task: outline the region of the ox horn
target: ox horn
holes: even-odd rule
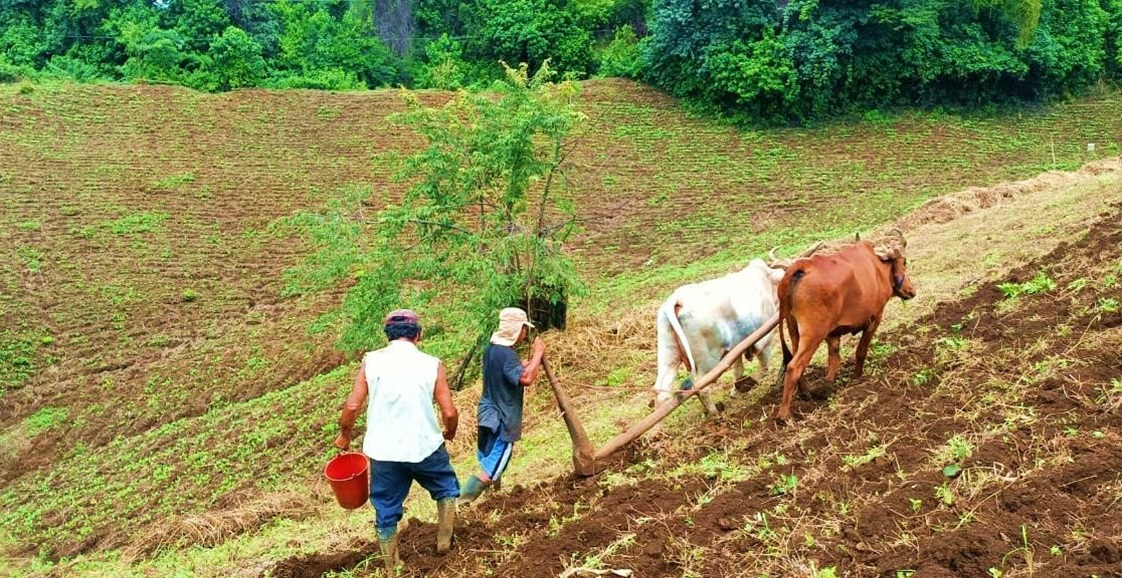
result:
[[[768,266],[772,268],[777,268],[786,269],[790,264],[791,260],[780,261],[776,255],[778,247],[773,247],[768,253]]]
[[[905,249],[907,245],[907,241],[902,231],[898,228],[893,228],[893,233],[899,238],[901,250]]]
[[[819,241],[796,256],[790,258],[781,260],[777,258],[776,254],[778,247],[772,248],[768,254],[769,261],[768,266],[772,268],[787,269],[795,260],[808,257],[812,255],[824,245],[824,242]]]
[[[818,242],[808,248],[798,255],[796,258],[804,258],[808,257],[812,255],[820,249],[821,249],[824,244],[823,240]]]

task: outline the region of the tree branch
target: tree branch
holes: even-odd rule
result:
[[[475,233],[461,227],[444,223],[420,219],[415,219],[411,218],[406,221],[417,225],[418,224],[435,226],[451,230],[457,231],[466,235],[475,235]]]

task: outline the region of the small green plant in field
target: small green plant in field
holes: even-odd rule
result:
[[[167,213],[150,213],[146,212],[127,215],[107,224],[108,228],[113,234],[120,235],[135,235],[158,230],[169,217]]]
[[[947,441],[953,456],[957,461],[963,461],[972,455],[974,447],[971,443],[962,436],[956,435]]]
[[[910,381],[912,385],[919,386],[925,385],[935,377],[935,370],[931,368],[925,368],[914,374]]]
[[[773,545],[778,541],[779,536],[769,525],[767,514],[763,512],[757,512],[754,516],[746,520],[745,526],[740,530],[744,534],[755,538],[764,544]]]
[[[335,106],[322,106],[317,109],[316,114],[318,119],[327,121],[336,119],[340,113],[339,107]]]
[[[182,294],[182,300],[188,303],[196,301],[200,295],[192,289],[185,289]]]
[[[792,493],[796,489],[798,481],[797,477],[793,474],[780,474],[777,481],[771,486],[772,492],[777,495],[784,495]]]
[[[49,430],[63,422],[68,417],[68,411],[66,408],[54,407],[43,407],[27,418],[24,423],[29,435],[35,435],[43,431]]]
[[[734,462],[730,462],[727,455],[715,452],[707,455],[701,459],[699,464],[702,474],[707,478],[711,479],[718,478],[722,480],[737,481],[741,481],[749,478],[749,473],[740,465]]]
[[[1055,289],[1056,285],[1055,281],[1048,277],[1044,272],[1040,272],[1032,279],[1023,283],[1014,283],[1010,282],[999,284],[998,287],[1003,293],[1007,299],[1015,299],[1022,295],[1032,295],[1041,293]]]
[[[1100,298],[1097,304],[1097,309],[1104,313],[1113,313],[1118,312],[1120,308],[1119,301],[1114,298]]]
[[[990,567],[986,573],[992,578],[1000,578],[1004,575],[1003,571],[995,567]]]
[[[598,483],[601,487],[610,488],[635,485],[638,481],[637,479],[629,476],[621,472],[608,472],[599,477]]]
[[[874,442],[868,451],[860,455],[856,455],[848,454],[841,457],[844,467],[841,469],[849,471],[856,469],[861,466],[869,463],[886,454],[886,446]]]
[[[37,231],[40,229],[41,225],[39,221],[25,221],[17,224],[17,228],[24,231]]]
[[[0,333],[0,394],[11,387],[20,385],[34,374],[36,365],[35,361],[38,348],[43,343],[41,338],[37,340],[34,336]]]
[[[24,262],[28,271],[35,273],[40,272],[42,268],[41,254],[37,248],[24,246],[17,249],[17,254]]]
[[[176,175],[169,176],[156,181],[153,185],[157,188],[164,189],[171,189],[184,184],[190,183],[195,181],[195,175],[189,172]]]
[[[1085,277],[1081,277],[1072,281],[1068,284],[1067,289],[1073,292],[1078,292],[1084,289],[1089,283],[1089,279]]]
[[[1102,284],[1104,288],[1108,289],[1112,289],[1118,286],[1118,281],[1116,275],[1112,273],[1105,276]]]
[[[937,345],[953,351],[959,351],[965,348],[967,343],[966,339],[956,336],[946,336],[935,341]]]
[[[940,461],[947,464],[942,470],[944,475],[951,478],[956,477],[962,470],[964,461],[972,455],[974,447],[969,441],[962,436],[957,434],[949,439],[945,448],[940,451],[939,456]]]
[[[684,537],[671,537],[667,544],[667,559],[672,563],[680,567],[682,578],[702,578],[699,568],[704,564],[706,557],[706,549],[695,545]]]
[[[911,578],[915,575],[916,571],[912,569],[902,569],[894,571],[894,578]]]
[[[1052,545],[1049,550],[1050,554],[1054,557],[1059,556],[1063,553],[1062,548],[1058,545]]]
[[[935,497],[944,504],[949,505],[953,505],[955,500],[954,494],[947,481],[944,481],[943,483],[935,488]]]
[[[1034,551],[1027,536],[1027,525],[1021,524],[1021,535],[1022,541],[1021,546],[1005,554],[1001,560],[1001,566],[1004,567],[1006,559],[1010,556],[1019,553],[1022,555],[1030,576],[1033,574],[1034,562]],[[995,569],[991,568],[991,573]]]
[[[633,370],[629,367],[620,367],[608,373],[605,380],[597,385],[604,385],[610,387],[619,387],[627,383]]]
[[[649,198],[645,203],[650,207],[656,207],[661,205],[665,203],[669,198],[669,193],[664,191],[656,195]]]
[[[819,569],[813,573],[814,578],[837,578],[836,567],[830,567]]]

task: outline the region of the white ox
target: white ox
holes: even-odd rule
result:
[[[694,379],[699,378],[718,364],[724,355],[778,312],[777,285],[785,273],[784,268],[771,268],[761,259],[754,259],[743,270],[715,279],[682,286],[675,290],[659,309],[656,320],[658,336],[658,375],[654,386],[657,405],[667,401],[680,364],[685,363],[692,376],[682,383],[682,389],[689,389]],[[754,354],[760,363],[755,378],[759,383],[767,370],[771,354],[771,341],[774,331],[768,333],[744,354],[745,359]],[[707,413],[716,413],[716,407],[706,390],[699,395]],[[738,358],[732,367],[735,381],[743,375],[743,359]]]

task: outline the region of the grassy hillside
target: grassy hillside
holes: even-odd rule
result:
[[[409,150],[416,142],[384,117],[402,107],[397,93],[241,92],[210,96],[168,87],[64,86],[0,87],[0,389],[0,542],[15,569],[39,568],[82,554],[77,564],[113,564],[118,552],[142,561],[163,547],[216,546],[200,559],[167,551],[155,563],[220,568],[214,564],[266,564],[290,551],[322,548],[324,537],[365,527],[362,520],[333,516],[317,472],[326,458],[338,407],[354,367],[330,348],[331,334],[309,336],[304,328],[338,297],[281,298],[281,273],[304,253],[303,241],[271,233],[269,223],[298,209],[316,207],[344,187],[358,185],[395,193],[380,153]],[[1074,168],[1087,159],[1086,144],[1093,141],[1099,154],[1117,154],[1122,126],[1122,98],[1115,94],[988,120],[922,112],[797,130],[743,132],[692,117],[663,95],[630,82],[601,81],[585,84],[584,107],[591,119],[569,167],[584,230],[570,247],[592,285],[592,295],[575,306],[569,335],[549,338],[566,383],[595,383],[612,388],[576,390],[595,439],[603,440],[645,410],[645,394],[631,388],[653,381],[653,333],[647,325],[654,303],[676,284],[718,274],[777,243],[790,250],[810,239],[846,235],[888,222],[933,196],[972,185],[1028,177],[1048,168]],[[511,477],[526,484],[565,471],[567,444],[541,390],[532,399],[536,417]],[[253,537],[253,529],[302,526],[285,548]],[[470,460],[471,436],[462,436],[452,448],[460,464]],[[457,403],[470,409],[474,392],[463,392]]]

